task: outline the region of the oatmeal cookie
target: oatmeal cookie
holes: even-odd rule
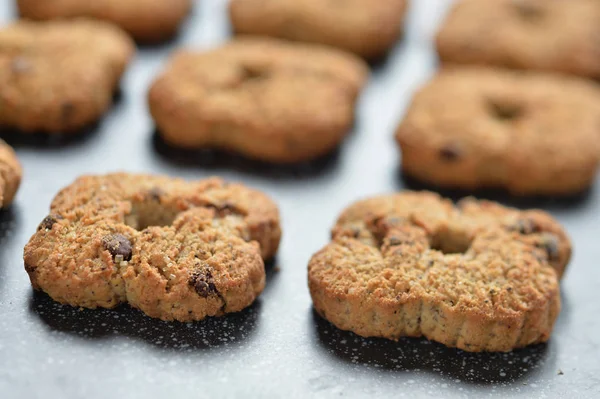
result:
[[[57,194],[51,205],[49,215],[45,217],[23,251],[25,267],[34,288],[42,290],[61,303],[90,308],[111,308],[121,303],[128,303],[150,316],[166,320],[191,321],[238,311],[250,305],[263,290],[265,283],[264,259],[273,257],[279,244],[280,232],[278,208],[266,195],[238,184],[228,184],[216,178],[193,182],[165,177],[119,173],[102,176],[83,176]]]
[[[356,98],[367,77],[367,68],[363,61],[351,54],[319,46],[288,43],[273,39],[245,38],[235,40],[219,48],[205,52],[182,51],[175,55],[164,73],[159,76],[149,91],[149,105],[159,133],[168,144],[184,148],[216,148],[234,151],[247,157],[269,162],[286,163],[303,161],[331,152],[347,134],[353,123]]]
[[[6,208],[11,204],[15,196],[20,184],[22,176],[22,168],[12,147],[2,140],[0,140],[0,208]]]
[[[426,192],[406,192],[358,201],[342,213],[332,231],[332,242],[312,257],[308,267],[310,291],[316,311],[340,329],[349,330],[366,337],[382,337],[395,340],[403,336],[423,336],[448,346],[470,351],[505,351],[548,340],[560,309],[559,279],[569,261],[571,250],[569,239],[560,225],[550,215],[538,210],[517,211],[491,202],[467,198],[455,205],[435,194]]]
[[[266,35],[291,40],[324,44],[343,49],[369,59],[381,57],[394,45],[402,30],[403,20],[407,7],[407,0],[345,0],[341,2],[330,0],[231,0],[229,9],[230,17],[235,32],[239,34]]]
[[[191,0],[86,0],[17,0],[17,4],[20,15],[24,18],[36,20],[66,19],[77,17],[88,17],[103,20],[117,25],[129,33],[137,40],[145,42],[152,42],[161,41],[169,38],[175,34],[183,20],[188,14],[192,6]]]
[[[79,131],[99,118],[109,107],[121,76],[134,51],[133,43],[123,31],[105,22],[82,20],[73,21],[37,22],[18,21],[0,30],[0,125],[18,129],[24,132],[66,133]]]
[[[415,95],[404,118],[396,132],[396,138],[402,150],[402,167],[405,174],[434,185],[471,190],[481,188],[503,188],[516,195],[570,195],[583,191],[593,183],[600,158],[600,90],[597,84],[583,79],[556,75],[472,67],[442,70]]]
[[[439,56],[443,63],[493,65],[512,68],[554,71],[596,78],[600,78],[600,47],[598,43],[600,35],[600,2],[593,0],[497,0],[491,1],[464,0],[458,1],[447,17],[436,37],[436,43]]]

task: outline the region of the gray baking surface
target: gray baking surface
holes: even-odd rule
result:
[[[600,246],[598,238],[600,215],[600,184],[575,199],[516,201],[501,194],[481,193],[511,205],[541,207],[553,213],[567,227],[575,246],[574,256],[562,284],[563,309],[550,342],[505,354],[470,354],[421,339],[403,339],[398,342],[364,338],[338,330],[314,314],[306,282],[306,266],[311,255],[327,243],[330,228],[341,209],[360,197],[419,186],[403,179],[399,170],[399,154],[391,136],[415,89],[433,73],[437,62],[430,40],[449,3],[441,0],[414,1],[406,25],[406,34],[386,60],[374,65],[372,79],[360,101],[356,127],[338,151],[321,160],[297,167],[269,167],[222,154],[184,153],[167,148],[157,139],[146,106],[146,89],[169,55],[178,46],[208,47],[225,40],[230,32],[223,0],[204,0],[199,2],[177,40],[162,46],[142,47],[124,78],[118,101],[97,126],[77,139],[61,140],[7,138],[16,148],[25,170],[23,185],[12,208],[0,213],[0,398],[214,397],[445,397],[600,397]],[[113,310],[80,310],[55,304],[46,295],[33,293],[21,261],[23,247],[45,214],[54,194],[81,174],[110,172],[119,170],[168,174],[194,180],[216,174],[266,191],[281,205],[284,235],[277,260],[267,268],[268,280],[265,292],[252,307],[236,315],[189,324],[167,323],[149,318],[126,306]],[[4,23],[13,18],[12,1],[0,1],[0,14]]]

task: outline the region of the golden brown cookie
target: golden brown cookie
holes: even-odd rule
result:
[[[444,69],[415,95],[403,120],[397,130],[396,137],[402,151],[402,165],[404,173],[430,184],[470,190],[489,187],[506,189],[515,195],[564,195],[578,193],[593,183],[600,158],[600,90],[597,84],[583,79],[555,75],[480,68]]]
[[[188,15],[192,5],[191,0],[50,0],[16,0],[21,17],[37,20],[64,19],[78,17],[88,17],[102,20],[116,24],[133,36],[137,40],[147,42],[161,41],[167,39],[175,34],[184,18]]]
[[[600,47],[598,43],[600,35],[600,2],[593,0],[497,0],[491,1],[463,0],[457,2],[447,17],[437,35],[436,42],[440,59],[444,63],[494,65],[513,68],[556,71],[589,77],[600,78]]]
[[[7,143],[0,139],[0,208],[6,208],[11,204],[15,196],[20,184],[22,176],[22,168],[13,149]]]
[[[349,330],[366,337],[382,337],[395,340],[403,336],[423,336],[448,346],[470,351],[505,351],[548,340],[560,309],[560,296],[558,280],[569,260],[571,249],[569,240],[561,226],[550,215],[538,210],[518,211],[494,203],[467,198],[455,205],[435,194],[426,192],[406,192],[398,194],[377,197],[356,202],[343,212],[332,231],[332,241],[311,259],[308,270],[310,291],[316,311],[340,329]]]
[[[238,184],[228,184],[216,178],[192,182],[167,177],[119,173],[102,176],[83,176],[57,194],[51,205],[50,213],[41,223],[24,250],[24,263],[34,288],[42,290],[61,303],[90,308],[102,307],[111,308],[121,303],[128,303],[150,316],[168,320],[191,321],[238,311],[250,305],[263,290],[265,283],[264,259],[272,258],[277,250],[281,233],[277,206],[266,195]]]
[[[334,0],[232,0],[228,9],[234,30],[239,34],[265,35],[290,40],[324,44],[340,48],[370,59],[383,56],[395,43],[402,30],[403,20],[407,5],[407,0],[345,0],[341,2]]]
[[[97,21],[75,20],[38,23],[21,21],[0,29],[0,125],[19,129],[24,132],[40,131],[50,133],[66,133],[76,131],[97,120],[109,107],[121,76],[134,51],[133,44],[127,35],[119,29],[109,24]]]
[[[363,61],[351,54],[319,46],[288,43],[272,39],[245,38],[235,40],[217,49],[202,53],[183,51],[176,54],[164,73],[153,84],[149,93],[150,110],[163,139],[171,145],[186,148],[216,148],[230,150],[251,158],[272,162],[287,163],[311,159],[332,151],[346,135],[352,126],[356,98],[367,77],[367,68]]]

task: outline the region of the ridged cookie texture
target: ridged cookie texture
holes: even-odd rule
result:
[[[497,0],[491,1],[469,0],[460,0],[453,6],[436,37],[437,50],[442,63],[493,65],[512,68],[554,71],[596,78],[600,78],[600,52],[597,44],[600,33],[600,3],[595,0],[550,1],[544,0]]]
[[[571,195],[583,191],[594,182],[600,159],[600,87],[594,82],[574,77],[479,67],[443,69],[415,94],[406,114],[396,132],[396,139],[401,148],[403,173],[433,185],[471,190],[482,188],[503,188],[516,195]]]
[[[311,258],[308,269],[309,288],[316,311],[340,329],[352,331],[364,337],[382,337],[395,340],[403,336],[423,336],[448,346],[470,351],[507,351],[548,340],[560,309],[559,279],[569,261],[571,250],[569,239],[559,224],[550,215],[538,210],[519,211],[490,202],[466,198],[455,206],[449,201],[429,192],[405,192],[398,194],[371,198],[354,203],[342,213],[332,231],[332,241]]]
[[[367,77],[368,71],[366,64],[356,56],[334,49],[313,45],[305,45],[264,38],[235,39],[219,48],[204,52],[181,51],[175,55],[166,69],[154,82],[149,93],[149,105],[159,133],[168,144],[185,148],[215,148],[233,151],[250,158],[277,163],[300,162],[331,152],[344,138],[353,124],[355,101]]]
[[[22,176],[22,167],[12,147],[2,140],[0,140],[0,208],[6,208],[12,203],[20,184]]]
[[[403,21],[407,6],[407,0],[346,0],[342,3],[330,0],[231,0],[229,7],[230,18],[235,32],[239,34],[266,35],[289,40],[325,44],[352,52],[369,59],[381,57],[392,47],[402,32]]]
[[[137,40],[145,42],[161,41],[169,38],[175,34],[183,20],[190,12],[192,5],[192,0],[84,0],[17,0],[17,4],[20,15],[24,18],[35,20],[41,20],[64,19],[80,17],[86,17],[103,20],[118,25]]]
[[[192,321],[242,310],[251,304],[263,290],[265,283],[264,259],[274,257],[281,235],[277,205],[264,194],[238,184],[230,184],[216,178],[192,182],[167,177],[119,173],[101,176],[83,176],[58,193],[52,202],[49,215],[45,217],[24,249],[24,263],[33,287],[43,291],[60,303],[89,308],[111,308],[126,302],[150,316],[166,320]]]
[[[113,94],[134,51],[133,43],[126,33],[118,28],[104,22],[79,19],[70,21],[37,22],[19,21],[0,29],[0,125],[18,129],[25,132],[67,133],[77,131],[97,120],[111,106]]]

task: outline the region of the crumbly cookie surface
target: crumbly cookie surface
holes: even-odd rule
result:
[[[596,175],[600,154],[598,127],[600,123],[600,89],[596,83],[578,78],[555,75],[472,67],[468,68],[451,68],[441,71],[416,94],[396,132],[396,138],[402,150],[402,165],[404,173],[430,184],[471,190],[479,188],[503,188],[517,195],[567,195],[581,192],[592,184]]]
[[[600,3],[594,0],[549,1],[545,0],[497,0],[493,1],[461,0],[455,5],[440,28],[436,38],[437,49],[442,62],[446,63],[495,65],[504,67],[555,71],[596,78],[600,78],[600,50],[597,44],[600,33]]]
[[[18,129],[24,132],[67,133],[77,131],[98,119],[111,104],[113,93],[134,50],[133,44],[126,34],[112,25],[100,21],[74,20],[72,21],[34,22],[20,21],[0,29],[0,125]]]
[[[2,140],[0,140],[0,207],[3,208],[7,207],[12,203],[20,184],[22,176],[22,168],[12,147]]]
[[[203,53],[183,51],[176,54],[166,69],[153,84],[149,93],[150,110],[158,128],[159,133],[168,144],[186,148],[202,148],[209,147],[230,150],[251,158],[278,163],[298,162],[326,154],[335,148],[350,130],[354,117],[355,100],[367,77],[367,68],[363,61],[351,54],[319,46],[288,43],[273,39],[245,38],[232,41],[219,48]]]
[[[371,59],[383,56],[393,45],[402,31],[403,19],[407,6],[407,0],[380,0],[375,2],[368,0],[346,0],[342,2],[330,0],[232,0],[229,7],[230,16],[234,30],[240,34],[265,35],[291,40],[324,44],[343,49]]]
[[[191,0],[95,0],[91,1],[71,0],[16,0],[21,17],[37,20],[63,19],[78,17],[88,17],[102,20],[116,24],[133,36],[136,40],[145,41],[158,41],[167,39],[175,34],[179,26],[190,11],[192,4]]]
[[[571,249],[569,240],[561,226],[549,215],[539,210],[520,211],[504,207],[495,203],[467,198],[455,205],[435,194],[426,192],[405,192],[398,194],[371,198],[354,203],[342,213],[332,231],[332,242],[312,257],[309,266],[309,287],[316,311],[339,328],[367,337],[375,336],[396,339],[402,336],[423,336],[449,346],[469,351],[505,351],[548,340],[560,308],[559,280],[570,257]]]
[[[238,184],[228,184],[216,178],[193,182],[165,177],[119,173],[102,176],[83,176],[58,193],[52,203],[49,215],[42,222],[24,249],[24,263],[34,288],[42,290],[61,303],[90,308],[102,307],[109,308],[126,302],[150,316],[168,320],[190,321],[237,311],[250,305],[263,290],[265,283],[264,259],[272,258],[278,248],[280,233],[278,208],[266,195]]]

